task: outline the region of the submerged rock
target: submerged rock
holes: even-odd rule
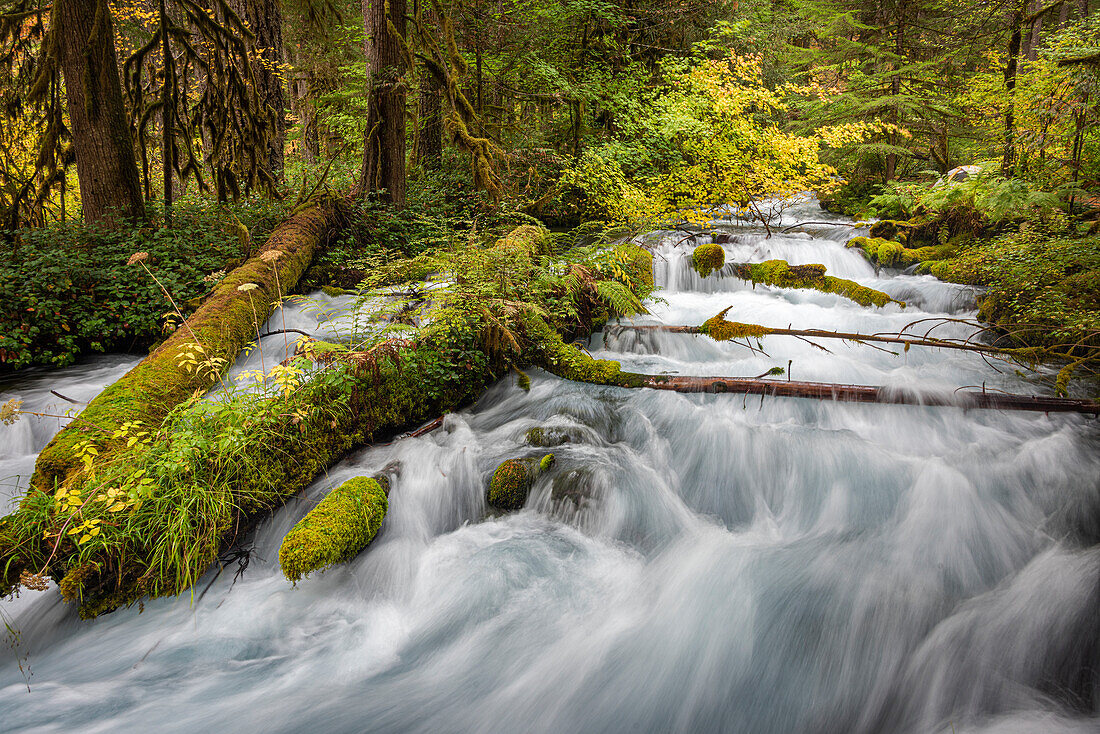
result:
[[[387,512],[389,480],[383,476],[385,487],[376,479],[368,477],[357,477],[343,483],[333,491],[291,529],[280,546],[279,557],[280,566],[288,580],[297,581],[309,573],[352,559],[373,540]]]
[[[511,459],[504,462],[495,470],[490,480],[487,496],[489,504],[503,510],[518,510],[523,507],[535,479],[542,473],[549,470],[555,461],[554,454],[547,454],[541,458]]]
[[[525,435],[525,440],[527,444],[537,447],[555,447],[570,442],[570,436],[564,430],[556,428],[550,428],[536,427],[528,430]]]

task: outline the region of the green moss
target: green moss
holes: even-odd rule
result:
[[[517,386],[522,390],[526,392],[530,392],[531,386],[530,377],[523,371],[516,368],[515,370],[517,377]]]
[[[704,322],[700,327],[700,332],[710,337],[716,341],[727,341],[733,339],[745,338],[750,337],[761,338],[770,332],[767,328],[759,325],[728,321],[723,317],[733,307],[728,307],[722,311]]]
[[[694,249],[692,256],[692,266],[701,277],[706,277],[713,272],[722,268],[725,263],[725,252],[721,245],[714,243],[700,245]]]
[[[528,360],[561,377],[572,380],[597,384],[633,386],[644,386],[647,376],[622,371],[619,363],[615,361],[594,359],[583,351],[571,345],[565,344],[560,335],[548,326],[542,318],[537,316],[527,316],[526,330],[533,341],[525,356]]]
[[[345,295],[350,295],[356,293],[354,291],[330,285],[324,285],[320,287],[324,294],[330,297],[337,297]]]
[[[295,582],[312,572],[352,559],[373,540],[388,510],[388,500],[383,489],[376,480],[368,477],[357,477],[342,484],[331,492],[312,510],[294,526],[284,539],[279,550],[280,567],[288,580]]]
[[[898,223],[892,220],[881,220],[871,225],[870,230],[871,237],[876,238],[892,239],[898,234]]]
[[[535,479],[542,473],[550,470],[554,464],[555,458],[553,454],[546,454],[541,458],[511,459],[500,464],[491,476],[487,493],[487,500],[489,504],[499,509],[510,511],[522,509]]]
[[[934,245],[913,249],[906,248],[903,244],[892,240],[875,237],[852,237],[845,247],[861,249],[867,258],[872,262],[882,266],[900,268],[908,267],[914,264],[932,260],[938,260],[953,256],[958,248],[953,244]]]
[[[771,260],[761,263],[740,265],[736,272],[737,276],[743,279],[784,288],[809,288],[843,296],[864,306],[884,306],[889,303],[897,303],[904,307],[905,303],[895,300],[885,293],[861,285],[853,281],[826,275],[826,267],[820,264],[790,265],[784,260]]]

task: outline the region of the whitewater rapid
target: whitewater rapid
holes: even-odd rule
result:
[[[430,435],[355,451],[255,530],[248,567],[238,577],[236,560],[205,575],[192,596],[154,600],[83,623],[53,589],[3,603],[18,639],[0,661],[0,721],[5,731],[62,732],[567,732],[1095,732],[1100,730],[1100,435],[1095,422],[1076,416],[615,389],[571,383],[534,371],[529,394],[505,379]],[[731,278],[700,279],[689,267],[691,249],[713,235],[681,243],[683,232],[651,233],[660,293],[637,323],[697,324],[730,305],[729,318],[778,326],[869,332],[895,331],[919,318],[973,318],[974,291],[924,277],[876,271],[843,241],[858,231],[807,202],[785,213],[788,221],[834,221],[768,238],[752,228],[729,228],[727,260],[813,262],[908,301],[909,308],[866,309],[831,294],[753,286]],[[973,386],[1028,392],[1037,388],[973,355],[919,348],[895,354],[837,341],[825,352],[791,337],[767,337],[761,351],[689,335],[622,330],[592,339],[592,354],[622,360],[624,368],[655,373],[754,376],[780,365],[795,379],[890,385],[935,392]],[[277,567],[281,537],[331,488],[351,476],[376,473],[396,460],[401,466],[381,533],[358,559],[290,586]],[[557,426],[571,437],[520,513],[498,516],[483,500],[489,475],[503,459],[543,453],[522,442],[527,428]],[[23,373],[0,385],[0,401],[19,394],[30,407],[63,402],[48,390],[86,401],[136,360],[112,355],[52,373]],[[16,496],[58,419],[0,426],[0,471],[5,495]],[[322,334],[344,302],[336,299],[332,312],[290,310],[287,325]],[[971,327],[948,321],[941,334],[964,336]],[[282,343],[280,336],[265,338],[268,365]],[[235,369],[254,369],[255,352]]]

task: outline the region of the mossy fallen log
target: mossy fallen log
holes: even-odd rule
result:
[[[846,248],[859,248],[870,262],[883,267],[902,268],[921,263],[931,263],[953,257],[958,251],[958,246],[951,244],[926,246],[910,250],[902,243],[887,238],[858,236],[850,239],[846,244]]]
[[[276,228],[257,254],[223,278],[202,305],[151,354],[92,401],[70,425],[60,431],[39,454],[31,484],[37,490],[50,491],[82,469],[79,446],[94,433],[98,455],[101,461],[127,442],[126,436],[110,437],[124,424],[137,422],[154,428],[170,411],[196,392],[210,389],[246,345],[256,337],[257,323],[265,320],[279,300],[303,275],[320,243],[337,222],[336,207],[328,202],[303,210]],[[243,291],[237,288],[254,283],[255,289]],[[138,270],[134,277],[147,277]]]
[[[1044,357],[1044,349],[1032,347],[1000,347],[932,337],[900,334],[892,335],[829,331],[818,329],[799,329],[763,326],[758,324],[730,321],[724,317],[732,307],[728,307],[699,326],[671,325],[618,325],[609,327],[609,331],[625,330],[707,335],[716,341],[726,341],[749,338],[762,338],[766,336],[791,336],[809,339],[837,339],[855,342],[898,344],[907,350],[914,346],[940,348],[1004,356],[1024,362],[1036,362]]]
[[[299,521],[284,538],[279,549],[279,565],[288,580],[295,582],[310,573],[352,559],[374,539],[388,510],[387,493],[376,479],[369,477],[356,477],[345,482],[332,491],[314,508]]]
[[[1100,414],[1100,402],[1096,401],[963,390],[947,394],[920,394],[873,386],[728,377],[653,375],[623,371],[618,362],[593,358],[571,345],[561,344],[544,351],[540,365],[549,372],[574,381],[628,388],[647,388],[685,393],[728,393],[783,397],[796,397],[849,402],[1055,412],[1073,412],[1096,415]]]
[[[904,308],[905,304],[880,291],[859,284],[854,281],[826,275],[826,266],[818,264],[791,265],[783,260],[774,259],[758,263],[745,263],[735,264],[732,268],[732,272],[736,277],[753,282],[784,288],[811,289],[839,295],[867,307],[873,306],[882,307],[894,302]]]
[[[205,401],[192,394],[147,436],[103,463],[93,460],[94,475],[75,474],[59,491],[34,485],[14,514],[0,520],[0,595],[10,592],[28,571],[34,584],[44,574],[60,582],[66,599],[78,605],[82,616],[92,617],[149,596],[177,595],[190,587],[257,517],[293,496],[349,449],[397,434],[475,399],[490,384],[544,351],[537,344],[550,334],[562,346],[561,333],[581,334],[586,323],[561,317],[550,326],[548,314],[578,314],[611,309],[607,301],[578,303],[578,299],[601,299],[598,279],[631,288],[636,298],[645,298],[649,254],[630,246],[585,252],[577,262],[594,287],[572,290],[560,264],[541,261],[534,240],[524,244],[513,237],[488,248],[476,247],[455,255],[448,290],[440,291],[425,326],[341,352],[320,354],[311,372],[286,364],[293,378],[282,388],[264,393],[231,393],[225,400]],[[542,284],[535,294],[522,289],[538,278]],[[500,275],[506,263],[509,270],[505,283]]]

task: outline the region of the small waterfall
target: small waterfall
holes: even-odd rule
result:
[[[1095,621],[1100,594],[1100,434],[1095,423],[1076,416],[630,390],[569,383],[533,369],[530,393],[503,381],[430,435],[362,449],[350,455],[255,530],[248,569],[237,578],[235,564],[208,572],[190,598],[160,599],[81,623],[53,589],[4,603],[20,642],[0,668],[0,719],[9,731],[95,732],[231,730],[242,732],[709,732],[877,734],[955,732],[1094,732],[1100,730],[1100,635]],[[819,212],[811,200],[784,212],[784,226],[812,220],[828,223],[773,236],[721,221],[715,232],[676,245],[685,233],[653,233],[660,301],[634,323],[697,324],[729,306],[728,318],[777,326],[889,333],[919,319],[973,318],[973,291],[922,276],[878,273],[842,242],[854,231],[843,218]],[[1010,370],[997,372],[977,355],[920,348],[886,351],[840,342],[816,346],[790,337],[768,337],[759,344],[716,343],[702,336],[613,329],[591,340],[592,353],[650,373],[754,376],[780,365],[795,379],[866,383],[930,392],[972,385],[1023,392],[1034,389]],[[291,587],[278,570],[281,537],[332,487],[352,476],[377,472],[395,461],[402,467],[381,532],[367,553]],[[730,261],[813,262],[909,301],[909,308],[866,309],[830,294],[750,285],[733,278],[699,278],[689,266],[692,247],[718,235]],[[487,479],[501,460],[542,452],[523,443],[528,428],[551,427],[570,437],[520,513],[499,516],[484,504]],[[54,400],[50,390],[84,401],[133,363],[131,358],[105,357],[64,371],[22,374],[1,389],[35,407]],[[0,476],[25,476],[56,423],[23,421],[0,429]],[[290,306],[263,331],[294,327],[324,337],[345,303],[316,294],[312,305]],[[264,339],[267,366],[287,346],[278,334]],[[950,320],[933,333],[964,338],[972,327]],[[15,655],[30,665],[29,691]],[[338,310],[327,316],[310,310],[319,302]],[[255,352],[236,367],[254,370]]]

